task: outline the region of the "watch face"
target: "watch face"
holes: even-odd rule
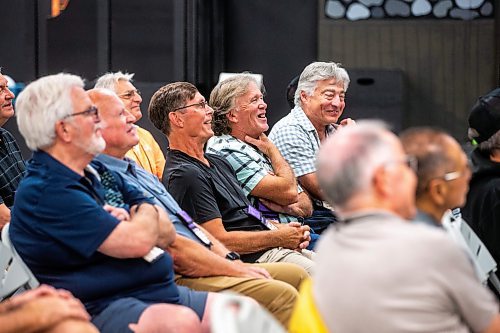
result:
[[[226,258],[229,260],[238,260],[240,259],[240,255],[238,253],[234,252],[230,252],[226,254]]]

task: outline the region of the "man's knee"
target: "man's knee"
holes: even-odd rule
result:
[[[150,306],[144,311],[139,320],[137,327],[139,332],[151,332],[166,332],[173,331],[181,333],[196,332],[200,332],[201,327],[200,324],[200,320],[196,313],[191,309],[187,307],[178,305],[166,304],[155,304]]]

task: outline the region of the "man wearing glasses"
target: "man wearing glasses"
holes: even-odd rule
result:
[[[144,169],[156,176],[161,180],[165,164],[165,157],[160,147],[150,132],[143,128],[136,125],[139,138],[139,143],[127,152],[127,157],[133,160]],[[141,94],[132,83],[133,74],[118,72],[114,73],[108,73],[98,78],[96,83],[95,88],[105,88],[114,91],[122,101],[127,109],[135,118],[135,123],[142,118],[142,114],[140,106],[142,102]]]
[[[438,229],[408,222],[416,214],[415,193],[417,181],[414,170],[407,164],[413,160],[407,157],[398,138],[380,122],[360,121],[357,126],[351,126],[335,133],[322,145],[318,157],[318,181],[330,203],[335,206],[342,221],[324,233],[317,247],[317,264],[313,284],[312,295],[330,332],[360,332],[368,330],[376,332],[500,332],[500,318],[496,301],[491,293],[481,285],[465,252],[445,233]]]
[[[97,110],[84,90],[83,80],[78,76],[62,73],[41,78],[29,84],[19,96],[17,102],[19,128],[29,148],[34,151],[26,176],[19,186],[9,231],[11,240],[17,251],[40,282],[68,290],[81,300],[92,317],[92,322],[102,332],[157,332],[161,331],[208,332],[208,321],[212,294],[192,291],[174,284],[173,259],[165,250],[175,239],[175,230],[166,213],[149,197],[100,164],[89,167],[90,161],[106,147],[101,132],[102,124]],[[119,193],[123,198],[123,206],[118,208],[110,204],[110,200],[116,200]],[[110,198],[105,190],[105,181],[113,187],[114,192]],[[128,135],[133,135],[135,130],[131,125]]]
[[[14,109],[13,100],[15,96],[9,89],[6,77],[0,72],[0,231],[5,224],[10,222],[11,213],[10,210],[13,206],[15,193],[18,186],[25,173],[25,164],[17,144],[13,136],[6,130],[1,127],[14,115]]]
[[[401,133],[400,137],[406,153],[416,158],[418,166],[417,174],[418,182],[416,192],[416,203],[418,211],[415,221],[442,228],[441,221],[447,210],[461,207],[465,204],[471,172],[467,157],[456,140],[441,130],[425,127],[421,128],[412,128]]]
[[[275,223],[265,218],[258,210],[253,207],[241,188],[229,163],[222,157],[204,152],[204,145],[213,136],[212,123],[213,110],[206,102],[204,98],[192,84],[185,82],[176,82],[162,87],[153,95],[149,108],[149,116],[154,125],[168,136],[170,148],[167,154],[167,164],[162,182],[183,209],[230,250],[241,254],[241,259],[246,262],[289,262],[297,264],[311,273],[314,267],[313,261],[306,256],[311,252],[301,251],[309,245],[310,237],[309,227],[293,222],[286,224]]]

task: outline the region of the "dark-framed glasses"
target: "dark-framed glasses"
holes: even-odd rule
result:
[[[71,118],[71,117],[83,115],[84,116],[91,116],[95,119],[93,120],[99,120],[99,117],[98,108],[94,106],[92,106],[87,109],[87,110],[80,112],[79,112],[64,116],[62,119],[64,119]]]
[[[171,112],[177,111],[183,109],[191,107],[197,107],[201,109],[205,109],[209,106],[207,101],[203,101],[201,102],[192,104],[177,108],[172,110]]]
[[[118,95],[118,97],[125,99],[128,99],[126,100],[133,98],[136,93],[139,96],[141,96],[141,92],[139,90],[135,89],[136,90],[130,90]]]

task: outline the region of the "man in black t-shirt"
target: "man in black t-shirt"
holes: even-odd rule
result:
[[[170,146],[162,182],[183,209],[231,250],[242,254],[242,260],[249,262],[291,262],[300,265],[310,273],[314,265],[311,259],[312,253],[305,250],[310,240],[309,227],[296,222],[284,225],[268,220],[261,216],[260,212],[253,208],[240,187],[231,166],[222,158],[211,154],[205,154],[203,148],[208,139],[214,135],[211,127],[213,111],[204,98],[191,83],[179,82],[166,85],[153,94],[149,109],[150,118],[154,125],[168,137]]]

